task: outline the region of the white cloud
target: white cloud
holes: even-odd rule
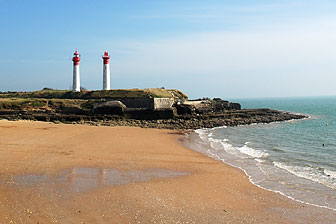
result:
[[[131,42],[127,43],[128,48],[132,48],[134,51],[129,53],[127,58],[114,62],[116,67],[123,73],[138,73],[149,74],[167,73],[171,74],[192,73],[202,74],[203,72],[212,73],[230,71],[245,70],[274,69],[294,66],[296,67],[320,63],[331,60],[336,49],[336,31],[330,30],[316,31],[312,29],[299,30],[281,31],[245,32],[214,32],[160,40],[148,42]]]
[[[127,49],[132,49],[122,58],[112,61],[113,73],[118,76],[153,78],[169,76],[173,80],[178,80],[184,82],[192,77],[199,82],[205,78],[216,78],[219,83],[230,83],[246,87],[246,94],[262,95],[263,91],[272,95],[280,95],[283,90],[286,94],[299,95],[330,94],[335,87],[328,83],[319,84],[321,77],[330,81],[331,74],[336,74],[334,66],[336,59],[336,30],[336,19],[327,19],[308,24],[295,25],[269,30],[230,32],[211,32],[179,37],[164,38],[160,40],[145,42],[129,42],[121,44],[119,48],[127,45]],[[320,86],[324,90],[309,94],[308,89],[312,86]],[[216,84],[208,83],[208,88],[217,88]],[[204,83],[194,83],[195,87]],[[253,89],[253,85],[258,87],[258,90]],[[282,89],[285,84],[289,89]],[[336,78],[332,78],[334,84],[336,82]]]

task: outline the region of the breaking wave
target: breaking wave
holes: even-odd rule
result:
[[[320,167],[308,166],[296,166],[277,161],[278,160],[283,161],[280,158],[283,153],[288,153],[285,150],[277,147],[270,147],[270,151],[253,148],[256,143],[247,141],[243,144],[239,144],[236,139],[231,140],[229,135],[223,134],[226,132],[219,132],[214,129],[199,129],[195,131],[204,146],[202,152],[213,158],[220,160],[227,163],[232,166],[242,169],[248,175],[251,182],[256,185],[264,189],[274,191],[294,200],[304,203],[330,209],[336,211],[335,207],[336,199],[330,195],[336,188],[336,171]],[[325,192],[332,191],[325,195],[319,193],[319,189],[315,192],[313,197],[311,194],[308,198],[299,191],[311,190],[317,186],[310,187],[309,181],[317,185],[320,184],[326,188],[321,190]],[[294,190],[288,186],[296,186]],[[306,164],[310,161],[300,161]],[[302,188],[298,186],[303,183],[304,185]],[[299,181],[301,178],[307,182]],[[297,157],[296,162],[300,162]],[[222,129],[228,127],[221,127]],[[324,197],[329,199],[322,199]]]
[[[303,166],[295,166],[287,165],[283,163],[279,162],[273,162],[274,166],[285,170],[295,175],[296,176],[310,180],[324,185],[333,189],[336,189],[336,171],[332,171],[324,168],[319,167]]]

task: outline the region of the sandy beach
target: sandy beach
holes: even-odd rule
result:
[[[126,127],[108,127],[49,123],[26,121],[10,121],[0,120],[0,223],[203,223],[332,223],[336,221],[335,214],[329,210],[299,203],[273,192],[263,190],[251,184],[244,172],[184,147],[180,142],[185,137],[180,133],[175,131]]]

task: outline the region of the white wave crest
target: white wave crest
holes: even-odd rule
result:
[[[294,166],[286,165],[282,163],[278,162],[273,162],[274,166],[285,170],[299,177],[307,179],[321,184],[336,190],[336,184],[335,180],[336,172],[334,171],[335,172],[328,170],[323,169],[323,173],[318,169],[317,168],[305,166],[306,167],[298,166]]]
[[[238,152],[237,148],[227,142],[229,142],[229,139],[223,139],[220,143],[222,147],[227,153],[238,156],[237,154]]]
[[[201,140],[206,141],[208,140],[208,129],[198,129],[194,131],[196,132],[194,133],[197,133],[201,139]]]
[[[208,138],[208,140],[210,144],[211,147],[217,151],[221,149],[220,146],[221,140],[212,138]]]
[[[209,137],[208,140],[210,143],[211,147],[215,148],[218,150],[220,146],[222,150],[223,149],[228,153],[237,156],[241,158],[249,158],[245,156],[248,156],[254,158],[264,158],[268,156],[269,156],[269,154],[263,151],[254,149],[247,146],[247,144],[250,144],[250,142],[244,143],[246,144],[242,147],[235,147],[231,144],[229,144],[229,139],[217,139]]]
[[[245,146],[238,148],[238,149],[241,153],[245,154],[254,158],[264,158],[268,156],[269,154],[263,151],[254,149],[247,146],[248,145],[243,145]]]
[[[220,129],[227,128],[227,126],[219,126],[221,127],[216,127],[209,129],[211,130],[215,130]]]
[[[265,161],[266,160],[256,158],[255,161],[257,161],[259,163],[264,163]]]
[[[324,171],[325,175],[326,175],[332,178],[336,179],[336,171],[332,171],[327,169],[324,169]]]

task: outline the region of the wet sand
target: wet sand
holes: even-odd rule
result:
[[[178,140],[183,140],[183,135],[173,131],[127,127],[101,127],[81,125],[71,125],[24,121],[11,122],[0,120],[0,223],[202,223],[336,223],[335,212],[299,203],[272,192],[263,190],[251,184],[243,172],[184,147]]]

